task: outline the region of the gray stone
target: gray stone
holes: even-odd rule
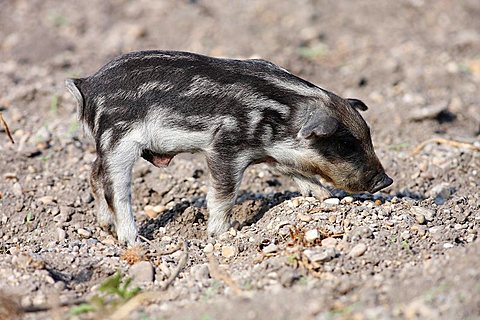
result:
[[[321,247],[323,248],[308,249],[304,251],[304,253],[310,261],[315,262],[326,262],[330,261],[335,258],[338,254],[338,252],[335,248],[331,247],[324,247],[326,248]]]
[[[324,202],[325,203],[331,205],[338,205],[340,202],[341,201],[337,198],[327,198],[329,199],[325,199]]]
[[[196,281],[201,281],[210,278],[210,276],[208,264],[198,264],[200,265],[196,265],[192,266],[191,270],[191,274],[192,274]]]
[[[326,238],[321,241],[321,245],[324,247],[336,247],[338,240],[334,238],[330,237],[328,238]]]
[[[232,245],[224,245],[221,250],[222,256],[226,258],[230,258],[234,257],[237,253],[238,251],[236,247]]]
[[[23,190],[21,185],[19,184],[21,183],[15,182],[12,188],[12,192],[15,196],[19,197],[23,194]]]
[[[77,233],[81,236],[85,238],[87,238],[91,237],[92,234],[91,231],[81,228],[78,228],[77,231]]]
[[[441,112],[445,112],[446,111],[448,106],[443,102],[442,103],[435,105],[431,105],[426,107],[413,109],[409,114],[409,118],[414,121],[419,121],[427,119],[433,119],[437,117]]]
[[[353,241],[357,241],[360,239],[364,239],[373,238],[373,234],[372,230],[368,227],[364,226],[359,226],[352,231],[352,239]]]
[[[53,197],[54,196],[45,196],[38,198],[38,201],[43,204],[48,205],[50,205],[54,203],[55,201]]]
[[[367,250],[367,246],[363,243],[360,243],[353,247],[349,254],[352,257],[359,257],[363,255],[366,251]]]
[[[415,218],[419,224],[422,224],[426,222],[424,221],[433,221],[435,214],[436,213],[432,210],[418,206],[412,206],[411,211],[415,217]]]
[[[355,199],[351,196],[348,196],[344,197],[341,201],[342,203],[346,203],[349,204],[353,202],[354,200]]]
[[[66,234],[65,230],[61,228],[57,228],[57,239],[60,243],[61,242],[66,239]]]
[[[212,253],[214,251],[214,247],[212,243],[208,243],[204,248],[203,251],[208,254],[208,253]]]
[[[154,281],[155,271],[152,265],[149,261],[140,261],[131,266],[129,271],[129,275],[133,278],[133,282],[139,284],[149,283]]]
[[[263,252],[267,254],[276,252],[278,249],[277,245],[276,245],[272,243],[268,245],[262,249]]]
[[[445,203],[449,198],[451,195],[451,189],[449,185],[449,184],[444,182],[436,185],[427,192],[428,196],[434,199],[434,201],[437,205],[441,205]]]
[[[307,242],[312,242],[316,240],[317,239],[319,239],[320,235],[317,229],[311,229],[313,230],[309,230],[306,232],[304,237]]]

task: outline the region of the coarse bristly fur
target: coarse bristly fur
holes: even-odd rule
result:
[[[78,118],[88,128],[96,143],[97,157],[93,164],[91,184],[97,205],[99,223],[104,226],[115,225],[119,241],[132,245],[136,240],[137,232],[131,205],[131,169],[140,156],[157,166],[167,165],[175,155],[184,152],[205,152],[210,173],[210,186],[207,198],[209,213],[208,232],[217,235],[230,227],[230,216],[244,171],[251,164],[265,161],[276,166],[280,172],[290,176],[297,182],[304,193],[312,192],[319,197],[326,197],[328,193],[319,182],[319,178],[348,191],[376,191],[391,184],[392,180],[386,175],[373,149],[369,128],[357,110],[367,110],[365,104],[358,99],[344,99],[292,74],[270,62],[256,59],[242,60],[215,58],[186,52],[164,51],[143,51],[126,54],[111,61],[90,77],[79,79],[68,79],[65,84],[78,102]]]

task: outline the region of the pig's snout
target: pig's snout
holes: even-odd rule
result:
[[[374,193],[389,186],[393,183],[393,179],[392,179],[387,175],[384,173],[380,173],[382,174],[377,175],[373,181],[373,185],[370,190],[369,192],[372,193]]]

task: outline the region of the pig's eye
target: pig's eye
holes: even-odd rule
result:
[[[343,147],[345,148],[354,149],[355,147],[355,143],[353,141],[345,140],[341,142]]]
[[[357,148],[357,144],[354,140],[350,139],[342,139],[337,142],[337,151],[339,155],[343,156],[347,156],[352,154],[356,152]]]

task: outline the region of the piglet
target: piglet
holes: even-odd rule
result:
[[[207,202],[209,212],[208,233],[218,235],[231,227],[231,213],[245,169],[253,163],[267,162],[275,166],[280,172],[294,178],[303,194],[311,192],[321,198],[329,194],[319,181],[324,181],[349,192],[377,192],[394,182],[386,174],[374,151],[368,126],[358,111],[368,109],[362,101],[355,99],[344,99],[296,76],[268,61],[256,59],[241,60],[216,58],[192,53],[171,51],[143,51],[125,54],[111,61],[90,77],[66,80],[66,85],[78,103],[78,117],[95,140],[97,157],[93,164],[90,182],[96,201],[98,222],[103,226],[114,226],[120,242],[133,245],[138,237],[131,205],[131,174],[134,163],[141,157],[158,167],[167,166],[174,156],[184,152],[205,154],[210,174],[210,181]]]

